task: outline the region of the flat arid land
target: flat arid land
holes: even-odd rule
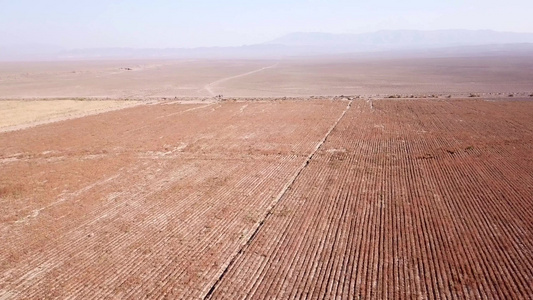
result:
[[[62,100],[23,100],[3,100],[0,104],[0,115],[2,115],[2,119],[0,119],[0,131],[10,131],[15,129],[19,129],[71,118],[75,118],[87,115],[99,113],[122,108],[141,103],[137,101],[118,101],[114,100],[102,101]]]
[[[136,99],[186,97],[199,98],[220,95],[227,97],[297,97],[351,95],[445,95],[460,96],[472,93],[493,95],[513,93],[523,96],[533,93],[533,61],[529,55],[502,55],[498,56],[480,57],[398,57],[394,58],[380,57],[312,57],[305,59],[263,60],[243,60],[111,61],[53,62],[0,62],[0,99],[65,98],[110,98],[117,99],[132,98]]]
[[[0,277],[0,299],[495,299],[533,299],[533,95],[533,62],[523,57],[507,56],[498,58],[423,58],[302,60],[267,61],[259,60],[118,61],[43,63],[0,63]]]

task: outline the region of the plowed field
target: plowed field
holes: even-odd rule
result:
[[[346,102],[311,102],[303,106],[298,102],[235,103],[195,105],[163,104],[139,107],[47,125],[20,131],[1,134],[1,158],[0,281],[0,295],[8,298],[65,297],[73,295],[83,298],[114,296],[124,298],[157,297],[168,295],[191,297],[207,292],[222,268],[248,239],[270,206],[276,202],[280,193],[294,176],[346,107]]]
[[[371,299],[414,298],[447,299],[452,298],[527,299],[533,296],[533,102],[437,101],[386,101],[354,102],[351,108],[272,212],[266,219],[260,231],[241,252],[211,293],[211,299],[260,299],[272,297],[280,299]]]
[[[168,102],[140,106],[0,134],[0,299],[63,298],[181,299],[200,298],[220,299],[305,298],[319,299],[452,298],[533,298],[533,126],[533,101],[437,100],[396,100],[310,101],[254,101],[183,104]]]

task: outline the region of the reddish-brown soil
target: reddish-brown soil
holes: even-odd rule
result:
[[[110,298],[229,299],[296,298],[328,299],[443,298],[495,298],[524,299],[533,297],[533,129],[533,100],[393,100],[316,101],[251,101],[196,104],[156,103],[0,134],[0,299],[65,298],[95,299]]]
[[[21,131],[0,134],[0,242],[0,297],[27,299],[75,296],[82,298],[113,296],[126,299],[146,297],[155,298],[168,295],[172,298],[186,298],[206,294],[223,268],[249,238],[270,207],[274,203],[347,106],[345,101],[286,102],[243,102],[190,105],[168,104],[149,105],[41,126]]]
[[[473,298],[496,299],[532,299],[533,293],[533,102],[437,101],[386,101],[355,101],[348,112],[278,204],[257,234],[239,254],[210,294],[211,299],[264,299],[394,299],[413,298],[426,299]]]

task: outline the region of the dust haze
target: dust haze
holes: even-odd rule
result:
[[[454,3],[427,3],[415,0],[400,4],[382,0],[381,18],[372,5],[340,1],[268,2],[240,2],[234,6],[203,0],[145,3],[144,10],[129,1],[65,3],[61,1],[2,3],[7,9],[19,6],[20,14],[0,17],[0,25],[19,24],[16,30],[0,32],[16,38],[43,34],[31,44],[0,46],[0,299],[455,299],[530,299],[533,293],[533,207],[533,36],[526,25],[513,32],[495,19],[501,30],[444,30],[432,28],[444,22],[480,21],[509,12],[510,4],[497,10],[489,0],[477,15],[455,13],[456,20],[449,20]],[[376,18],[385,24],[400,23],[396,10],[415,22],[412,29],[375,30],[364,33],[325,32]],[[54,45],[53,28],[60,27],[67,41],[83,43],[85,34],[96,46],[72,48]],[[152,43],[173,38],[190,39],[191,47],[152,47]],[[215,35],[224,40],[224,34],[254,43],[215,47]],[[294,18],[294,27],[282,28],[286,23],[274,24],[288,15]],[[213,36],[207,47],[197,47],[204,34]],[[57,11],[57,20],[43,13],[51,6]],[[416,6],[416,16],[404,12],[405,6]],[[466,2],[465,11],[480,7]],[[256,9],[265,14],[245,14]],[[141,47],[123,45],[141,42]],[[116,39],[119,47],[108,46]],[[244,19],[250,28],[240,26]]]

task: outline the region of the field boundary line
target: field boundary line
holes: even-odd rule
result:
[[[222,280],[224,276],[232,265],[234,264],[236,260],[250,245],[264,224],[267,218],[272,214],[273,210],[297,179],[313,158],[317,152],[327,140],[331,133],[337,126],[351,107],[354,100],[350,100],[344,110],[324,136],[318,143],[299,168],[287,182],[279,193],[266,210],[266,212],[261,220],[256,224],[255,228],[252,228],[251,234],[241,245],[240,249],[235,254],[231,256],[228,262],[223,264],[219,274],[215,282],[210,286],[208,291],[204,295],[199,297],[201,299],[208,299]]]

